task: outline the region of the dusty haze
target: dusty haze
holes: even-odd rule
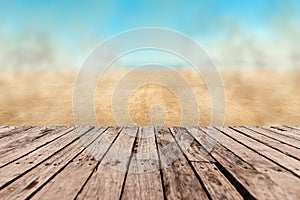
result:
[[[284,124],[289,125],[299,125],[300,109],[300,70],[255,70],[224,70],[220,72],[224,82],[226,97],[226,110],[225,125],[280,125]],[[2,70],[0,76],[0,125],[74,125],[72,110],[72,98],[74,83],[78,72],[74,70],[34,70],[30,71],[14,70]],[[150,125],[151,121],[149,113],[151,106],[155,105],[159,105],[164,108],[166,117],[165,125],[180,125],[181,112],[178,100],[174,94],[168,89],[156,84],[148,84],[136,89],[131,96],[128,107],[130,114],[136,125]],[[127,72],[123,70],[107,72],[98,86],[95,97],[96,103],[95,107],[99,125],[116,125],[111,109],[111,100],[113,91],[118,81]],[[189,70],[181,70],[177,71],[184,76],[191,86],[196,94],[201,114],[200,119],[197,125],[209,125],[211,112],[210,96],[205,84],[197,73]]]

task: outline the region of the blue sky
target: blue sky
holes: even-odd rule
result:
[[[77,67],[94,47],[107,38],[120,32],[135,28],[148,27],[160,27],[173,29],[181,32],[197,40],[220,65],[234,65],[234,63],[253,63],[251,64],[266,62],[274,57],[283,65],[295,65],[299,64],[300,24],[300,1],[268,0],[255,1],[251,0],[239,1],[217,1],[175,0],[163,1],[155,0],[151,1],[123,0],[107,1],[39,1],[31,0],[23,1],[1,1],[0,12],[0,40],[2,44],[0,48],[0,68],[11,67],[32,61],[29,66],[43,65],[47,62],[53,65]],[[294,63],[284,64],[291,58],[295,59]],[[39,55],[43,55],[42,61],[35,60]],[[19,62],[11,61],[12,57],[19,59]],[[272,65],[267,63],[264,65]]]

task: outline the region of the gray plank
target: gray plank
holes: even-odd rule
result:
[[[170,128],[172,134],[182,150],[188,159],[192,161],[191,163],[193,166],[199,177],[202,181],[205,187],[209,191],[210,198],[215,199],[243,199],[239,192],[235,188],[218,169],[215,164],[216,160],[212,158],[211,155],[206,152],[201,151],[202,147],[201,146],[189,133],[189,128],[178,127],[174,128]],[[201,159],[193,159],[195,158],[194,154],[192,150],[188,150],[189,146],[192,149],[200,149],[197,153],[201,155]],[[190,137],[194,139],[191,140]],[[190,142],[193,141],[193,143]]]
[[[300,182],[300,180],[292,174],[281,167],[262,156],[252,150],[248,148],[224,134],[221,134],[218,140],[218,145],[214,149],[212,153],[220,163],[223,166],[243,185],[245,189],[251,193],[254,197],[259,198],[266,199],[264,198],[279,199],[281,198],[286,199],[298,199],[299,188],[297,186]],[[209,134],[206,129],[201,128],[199,129]],[[210,130],[214,132],[214,129]]]
[[[236,189],[228,180],[219,170],[216,166],[215,163],[197,162],[191,162],[199,176],[203,182],[209,193],[211,198],[214,199],[229,199],[227,200],[236,199],[243,199],[243,198]]]
[[[219,127],[218,129],[222,131],[222,132],[238,141],[243,144],[248,148],[271,160],[277,164],[277,165],[281,166],[287,170],[288,170],[297,176],[300,177],[300,161],[285,155],[285,154],[255,140],[227,127]]]
[[[16,162],[1,168],[0,171],[0,188],[3,188],[13,180],[30,170],[52,156],[57,152],[64,148],[79,138],[79,136],[76,130],[74,130],[52,142],[36,150],[17,160]],[[88,127],[87,127],[82,128],[86,131],[87,131],[92,128]]]
[[[137,135],[138,127],[125,127],[120,134],[117,139],[107,153],[86,184],[77,197],[77,199],[93,199],[97,198],[102,199],[119,199],[121,195],[122,188],[130,160],[132,152],[135,139]]]
[[[203,146],[200,146],[200,145],[189,133],[186,127],[170,127],[171,133],[187,157],[189,161],[206,162],[215,162],[215,160],[208,154]]]
[[[156,136],[158,148],[161,164],[162,169],[163,181],[165,195],[167,199],[209,199],[205,191],[201,184],[195,175],[191,167],[181,151],[179,147],[170,132],[168,128],[163,127],[163,128],[156,132]]]
[[[279,151],[287,155],[296,159],[300,160],[300,149],[298,149],[292,146],[286,144],[274,139],[258,133],[250,129],[248,129],[244,127],[233,127],[231,128],[240,132],[240,133],[245,135],[251,138]]]
[[[22,137],[14,137],[14,135],[11,137],[7,137],[8,141],[4,140],[0,141],[0,169],[13,161],[14,161],[26,155],[52,141],[55,140],[73,130],[75,128],[57,127],[50,127],[52,128],[44,127],[36,127],[17,134],[15,135],[22,135]]]
[[[270,137],[281,142],[289,145],[296,148],[300,149],[300,142],[296,140],[292,139],[294,138],[286,137],[285,135],[279,134],[271,130],[265,129],[261,127],[247,127],[247,128],[257,132],[260,134],[264,135],[268,137]]]
[[[154,127],[140,127],[137,140],[135,144],[134,153],[130,165],[129,170],[124,187],[124,190],[122,194],[122,199],[151,199],[155,200],[164,198],[159,165],[159,161],[156,143],[155,144]]]
[[[289,130],[288,128],[281,127],[283,128],[269,127],[261,127],[264,129],[269,130],[278,134],[291,138],[298,141],[299,143],[300,139],[300,135],[293,133],[295,131],[292,129]]]
[[[96,170],[95,168],[99,163],[97,159],[101,159],[105,155],[111,144],[115,139],[118,135],[121,128],[119,127],[112,127],[103,134],[94,142],[80,154],[63,170],[37,193],[31,199],[43,199],[45,196],[49,199],[74,199],[80,191],[88,179],[91,173]],[[100,196],[93,196],[96,198]]]
[[[76,140],[76,141],[68,146],[64,149],[58,152],[50,158],[25,174],[14,182],[6,187],[0,191],[0,196],[4,199],[25,199],[31,196],[41,188],[45,185],[65,168],[69,164],[83,151],[85,150],[85,147],[80,140]],[[106,128],[96,128],[90,131],[86,134],[82,136],[82,140],[83,138],[89,141],[85,144],[92,145],[90,144],[96,140]]]

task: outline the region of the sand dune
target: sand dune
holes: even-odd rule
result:
[[[226,70],[221,72],[224,83],[226,96],[226,108],[225,125],[279,125],[283,124],[292,125],[299,125],[300,109],[300,71],[292,70],[279,71],[271,70]],[[53,71],[49,70],[45,71],[40,70],[32,71],[12,70],[0,71],[0,125],[74,125],[72,110],[72,94],[77,72],[71,70]],[[180,103],[172,91],[167,88],[155,83],[151,83],[135,88],[127,104],[130,115],[136,125],[144,125],[157,124],[156,119],[165,116],[165,125],[180,125],[182,112],[180,108]],[[114,89],[121,78],[127,72],[123,70],[107,72],[103,78],[99,83],[95,95],[95,110],[99,125],[117,125],[112,110],[111,101]],[[199,104],[200,116],[199,122],[193,122],[197,125],[210,125],[211,109],[210,97],[206,85],[199,75],[192,71],[183,70],[178,71],[187,81],[191,86],[196,95]],[[115,115],[122,115],[117,108],[114,112]],[[153,120],[151,122],[151,107]],[[164,109],[164,111],[158,110],[159,107]]]

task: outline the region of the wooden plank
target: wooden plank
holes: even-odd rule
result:
[[[249,199],[257,198],[258,199],[279,199],[286,198],[283,191],[281,191],[280,186],[270,179],[270,177],[260,172],[254,168],[247,162],[239,156],[232,152],[232,149],[224,146],[223,145],[232,145],[231,147],[235,150],[241,151],[247,148],[237,143],[236,143],[229,138],[222,134],[217,139],[218,141],[215,145],[214,149],[209,153],[217,160],[216,164],[220,170],[230,181],[243,196],[244,198]],[[203,143],[202,139],[204,134],[213,135],[220,134],[217,130],[210,128],[203,128],[205,129],[199,128],[193,128],[193,130],[188,130],[196,139],[200,144]],[[248,158],[250,156],[247,154]],[[222,146],[220,143],[222,142]]]
[[[40,148],[35,151],[32,152],[12,163],[1,168],[0,171],[0,189],[1,189],[5,187],[13,181],[24,174],[25,173],[31,170],[43,162],[48,159],[56,153],[75,141],[79,138],[79,135],[76,129],[66,134],[59,138],[59,139],[47,144]],[[85,133],[92,128],[90,127],[83,127],[82,130]]]
[[[261,127],[247,127],[247,128],[252,130],[260,134],[264,135],[268,137],[270,137],[281,142],[289,145],[298,149],[300,149],[300,142],[296,140],[292,139],[294,138],[287,137],[281,134],[279,134],[273,131],[266,129],[265,129]]]
[[[71,130],[62,135],[69,127],[47,127],[48,131],[42,129],[45,127],[37,127],[26,130],[22,127],[5,127],[1,126],[0,132],[0,162],[6,160],[0,169],[0,199],[41,199],[45,198],[54,199],[73,199],[77,198],[98,199],[181,199],[187,198],[200,199],[299,199],[300,189],[299,163],[300,141],[284,134],[298,136],[297,127],[281,126],[277,128],[221,127],[210,128],[190,127],[157,127],[159,131],[155,134],[152,127],[142,127],[139,133],[137,127],[128,127],[121,132],[121,127],[110,127],[105,134],[99,134],[105,127],[94,129],[80,136]],[[211,152],[206,156],[202,156],[208,153],[202,149],[211,147]],[[1,129],[5,135],[1,138]]]
[[[161,129],[155,133],[156,137],[161,164],[162,170],[164,191],[167,199],[208,199],[207,193],[205,191],[197,177],[195,175],[193,170],[184,156],[176,142],[167,128],[163,127],[158,129]]]
[[[12,134],[14,133],[10,131],[18,128],[18,127],[12,126],[2,126],[0,129],[0,139],[4,137],[9,136],[11,134]],[[24,129],[24,127],[19,127],[21,129]]]
[[[125,127],[122,131],[119,136],[101,162],[100,165],[97,165],[93,173],[88,181],[78,195],[76,199],[93,199],[97,198],[102,199],[119,199],[121,195],[122,188],[128,168],[130,161],[135,140],[137,135],[138,127]]]
[[[25,174],[14,182],[0,191],[0,196],[4,199],[24,199],[28,198],[45,185],[52,179],[80,154],[85,148],[81,140],[77,140],[71,144],[61,151],[60,151],[55,154],[50,158],[33,169]],[[102,133],[105,129],[105,127],[97,128],[93,129],[86,134],[82,136],[82,139],[88,141],[84,144],[90,145],[93,142],[99,137],[100,137]]]
[[[274,149],[257,141],[229,128],[230,127],[219,127],[218,129],[222,131],[225,134],[233,138],[243,144],[248,148],[269,159],[274,162],[278,165],[281,166],[295,175],[300,178],[300,161],[290,157],[286,156],[285,154]]]
[[[274,139],[258,133],[252,130],[248,129],[244,127],[232,127],[232,129],[233,129],[240,132],[240,133],[245,135],[268,146],[296,159],[299,160],[300,160],[300,149],[293,147]]]
[[[203,148],[189,133],[188,128],[178,127],[170,128],[172,134],[176,141],[179,145],[181,149],[189,160],[197,160],[191,162],[201,180],[202,180],[204,185],[207,189],[210,195],[210,198],[215,199],[242,199],[242,197],[239,193],[234,187],[218,169],[214,163],[216,162]],[[201,155],[201,159],[198,159],[197,153]],[[205,141],[205,137],[200,140]]]
[[[299,126],[292,126],[291,126],[284,125],[280,127],[284,127],[289,128],[295,130],[296,135],[297,134],[300,134],[300,130]]]
[[[215,162],[215,161],[207,152],[204,147],[199,144],[189,133],[187,130],[187,128],[179,127],[170,127],[171,133],[181,148],[184,153],[187,157],[189,161],[206,162]]]
[[[198,162],[191,162],[194,167],[197,173],[203,182],[209,193],[212,199],[224,199],[222,200],[229,199],[243,199],[243,198],[234,187],[219,170],[215,165],[214,163]]]
[[[64,127],[47,129],[49,131],[43,131],[46,129],[42,127],[38,127],[37,129],[34,128],[27,131],[26,132],[27,136],[25,136],[14,141],[11,141],[5,146],[0,150],[0,168],[2,168],[15,161],[27,155],[53,141],[54,141],[67,134],[75,128],[67,128],[62,128]]]
[[[300,126],[287,126],[294,129],[300,131]]]
[[[283,128],[279,129],[277,127],[277,130],[274,126],[273,128],[269,127],[261,127],[264,129],[269,130],[276,133],[287,137],[292,138],[295,140],[300,141],[300,135],[292,133],[294,131],[287,131],[287,129],[284,130]]]
[[[242,184],[244,188],[248,191],[255,197],[264,199],[268,198],[273,199],[298,199],[299,187],[297,187],[300,183],[298,178],[289,172],[264,157],[261,156],[257,153],[241,144],[224,134],[221,134],[218,140],[218,144],[214,149],[212,154],[228,172]],[[209,134],[206,129],[201,128],[199,129]]]
[[[0,135],[0,144],[2,143],[6,143],[10,140],[12,139],[13,140],[17,139],[19,137],[23,135],[21,134],[28,130],[32,128],[33,127],[27,126],[22,126],[20,127],[6,127]],[[14,135],[16,137],[11,137]],[[5,138],[8,137],[10,138]]]
[[[124,187],[122,194],[122,199],[154,199],[152,200],[164,199],[160,172],[158,155],[157,148],[155,141],[154,131],[154,127],[141,127],[135,144],[133,157],[130,163],[129,170]]]
[[[111,127],[80,154],[59,173],[33,196],[29,196],[33,199],[42,199],[46,197],[50,199],[74,199],[83,186],[86,182],[93,171],[95,170],[99,163],[97,159],[101,160],[101,159],[106,153],[110,147],[111,143],[117,138],[120,131],[122,127]],[[93,198],[97,198],[96,196]]]
[[[68,130],[68,131],[73,129],[75,128],[69,129],[68,129],[64,127],[56,128],[58,127],[50,127],[52,128],[44,127],[33,127],[35,128],[28,129],[24,131],[19,130],[18,132],[12,135],[7,136],[9,137],[2,138],[2,140],[0,140],[0,159],[1,159],[10,154],[11,154],[17,150],[21,150],[22,148],[22,153],[28,153],[23,151],[23,148],[25,148],[32,144],[41,140],[46,137],[52,137],[59,136],[63,131]]]
[[[283,131],[284,132],[286,131],[295,135],[299,138],[300,136],[300,130],[298,129],[297,128],[297,127],[282,126],[277,126],[275,127],[271,127],[271,128],[279,130],[277,129],[279,129]]]

